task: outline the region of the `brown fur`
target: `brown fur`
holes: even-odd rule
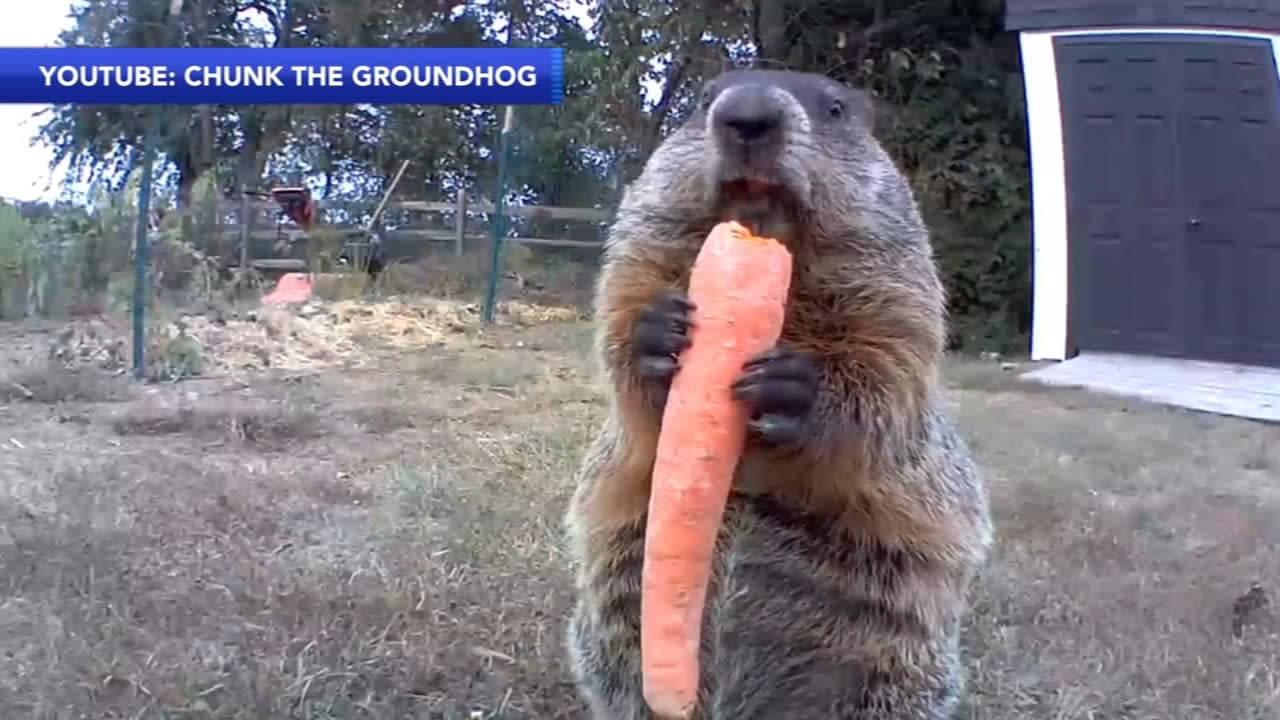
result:
[[[649,719],[639,691],[639,580],[650,477],[661,417],[661,401],[641,383],[632,365],[631,333],[637,317],[664,289],[683,289],[701,240],[722,219],[741,218],[786,241],[793,251],[795,272],[780,346],[812,353],[822,375],[806,442],[789,450],[750,447],[741,462],[723,528],[705,619],[701,718],[707,720],[866,719],[935,720],[950,716],[964,687],[956,640],[970,578],[986,557],[992,537],[985,490],[966,448],[942,411],[938,374],[945,338],[945,300],[925,228],[907,183],[871,134],[866,97],[821,78],[767,73],[765,82],[798,89],[788,107],[794,117],[811,86],[845,99],[858,111],[851,120],[825,122],[809,107],[810,123],[793,117],[779,174],[801,199],[789,212],[763,212],[721,203],[707,179],[708,148],[702,115],[696,116],[658,148],[626,195],[609,238],[597,296],[598,350],[609,390],[609,416],[584,461],[567,519],[580,596],[568,639],[574,671],[597,720]]]

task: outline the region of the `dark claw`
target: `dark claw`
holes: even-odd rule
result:
[[[815,361],[809,355],[776,347],[744,363],[743,372],[733,386],[734,396],[752,410],[748,427],[752,438],[768,447],[795,443],[803,439],[806,420],[817,398],[819,383],[819,372]]]
[[[658,321],[650,321],[637,329],[635,340],[635,350],[639,358],[651,356],[666,356],[680,353],[689,346],[691,342],[686,333],[672,328]]]
[[[651,383],[656,397],[662,403],[671,379],[679,368],[678,356],[691,345],[688,331],[693,325],[690,315],[696,306],[678,291],[665,291],[645,310],[641,312],[635,323],[632,340],[636,374]]]
[[[748,360],[744,365],[744,371],[753,370],[762,370],[768,368],[768,372],[772,375],[791,376],[811,383],[816,387],[818,375],[818,370],[816,364],[810,356],[806,354],[775,347]]]
[[[767,377],[760,373],[753,373],[742,378],[734,385],[735,396],[742,402],[764,414],[792,416],[804,416],[812,405],[816,392],[814,386],[802,381],[777,376]]]
[[[638,357],[636,367],[638,375],[647,379],[656,380],[673,377],[678,365],[677,360],[673,357],[653,355],[647,355]]]
[[[748,422],[748,432],[759,443],[768,447],[775,447],[794,444],[803,439],[804,430],[802,421],[798,418],[774,414],[769,414],[754,418]]]

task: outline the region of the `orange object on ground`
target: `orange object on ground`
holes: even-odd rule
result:
[[[730,390],[748,359],[773,347],[780,336],[793,263],[788,249],[773,239],[757,237],[735,221],[718,224],[703,244],[692,270],[688,297],[695,306],[689,347],[683,354],[669,394],[657,448],[646,531],[641,606],[641,646],[644,695],[652,711],[664,718],[689,718],[696,703],[699,681],[699,650],[702,618],[714,549],[732,480],[745,443],[747,414]]]
[[[303,303],[311,299],[313,288],[313,284],[309,275],[304,273],[286,273],[280,277],[276,287],[272,292],[262,298],[262,303],[273,304]]]

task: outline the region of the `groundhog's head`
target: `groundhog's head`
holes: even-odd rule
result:
[[[820,74],[761,70],[735,70],[719,75],[704,85],[698,109],[652,158],[647,173],[654,173],[649,190],[658,190],[685,209],[694,204],[717,220],[738,220],[763,233],[781,237],[801,219],[843,210],[882,176],[888,159],[872,136],[873,108],[867,94]]]

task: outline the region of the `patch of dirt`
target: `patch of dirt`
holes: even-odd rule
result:
[[[81,368],[69,368],[53,363],[40,363],[36,362],[5,373],[0,379],[0,402],[25,402],[45,404],[55,404],[71,402],[92,403],[120,401],[130,396],[130,387],[117,376],[92,366]]]
[[[248,404],[242,402],[206,401],[172,407],[132,409],[115,417],[110,426],[118,435],[186,435],[198,438],[228,439],[266,448],[279,448],[288,443],[321,437],[325,431],[325,422],[315,408],[284,405],[277,402]]]
[[[0,403],[0,706],[15,718],[310,718],[565,719],[585,716],[565,671],[562,642],[570,585],[560,544],[560,521],[582,450],[604,409],[592,377],[590,328],[580,322],[505,323],[479,332],[468,314],[455,330],[429,306],[386,321],[382,310],[293,312],[297,328],[329,327],[336,368],[289,333],[247,335],[269,345],[272,371],[241,372],[165,385],[140,385],[106,374],[127,392],[106,403],[89,391],[42,390]],[[957,414],[989,480],[1000,540],[991,564],[977,584],[964,640],[972,676],[964,720],[1274,719],[1280,699],[1280,628],[1268,599],[1280,591],[1280,428],[1022,383],[997,363],[956,362],[948,370]],[[40,357],[51,337],[3,327],[0,339]],[[46,387],[97,388],[92,375],[52,376]],[[206,352],[215,366],[232,367],[242,355]],[[11,356],[6,373],[37,366]],[[359,331],[384,340],[350,340]]]

